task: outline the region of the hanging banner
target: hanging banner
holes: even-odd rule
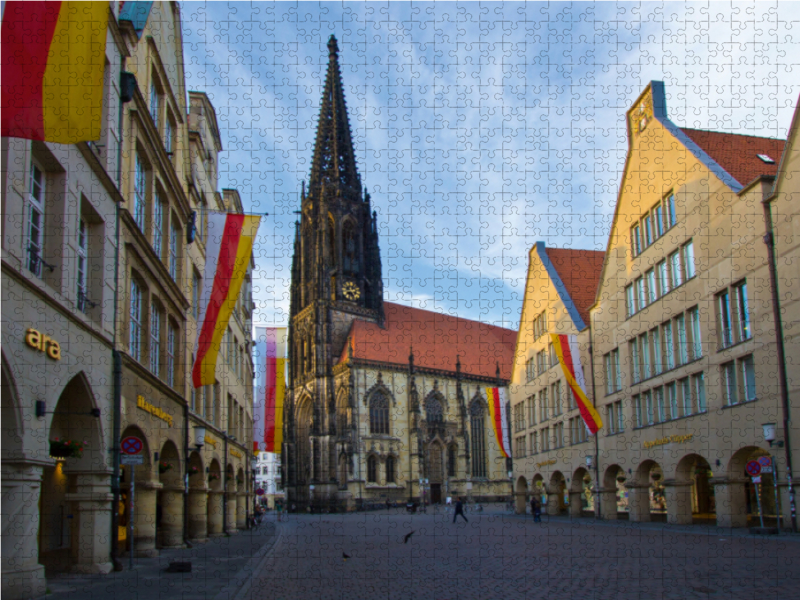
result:
[[[194,388],[215,384],[215,371],[221,343],[233,311],[250,262],[254,240],[260,221],[260,216],[209,212],[208,218],[205,271],[201,289],[197,337],[195,345],[195,360],[192,370],[192,380]]]
[[[253,447],[254,453],[261,451],[280,454],[283,440],[283,411],[286,383],[286,354],[288,334],[288,328],[272,328],[256,327],[256,345],[254,355],[256,367],[256,385],[254,401],[254,418]]]
[[[592,404],[586,394],[586,385],[577,342],[577,336],[571,335],[550,334],[553,345],[568,384],[584,422],[591,433],[596,434],[602,427],[602,420]]]
[[[508,459],[511,455],[510,436],[508,420],[508,402],[505,388],[486,388],[487,398],[489,406],[490,416],[495,435],[500,449],[504,456]]]

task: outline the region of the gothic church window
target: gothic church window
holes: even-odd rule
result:
[[[470,416],[472,451],[472,475],[475,477],[487,477],[486,460],[486,443],[484,425],[484,410],[483,406],[478,400],[474,400],[470,407]]]
[[[395,459],[393,456],[389,456],[386,461],[386,483],[395,483]]]
[[[367,463],[367,481],[371,483],[377,482],[377,460],[375,456],[369,456]]]
[[[356,275],[359,269],[357,249],[357,239],[354,224],[348,221],[344,225],[342,234],[343,244],[343,267],[345,274]]]
[[[451,445],[448,449],[447,471],[448,477],[456,477],[456,463],[457,449],[455,445]]]
[[[388,399],[382,392],[377,392],[373,397],[370,403],[370,432],[373,434],[389,434],[389,404]]]
[[[331,266],[335,268],[337,263],[335,228],[333,217],[329,215],[328,218],[327,245],[328,243],[328,259]]]
[[[431,397],[426,400],[425,404],[426,420],[430,423],[443,423],[443,412],[441,403],[436,397]]]

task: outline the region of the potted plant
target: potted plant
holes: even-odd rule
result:
[[[160,461],[158,466],[159,474],[163,474],[167,472],[173,468],[173,466],[167,462],[165,461]]]
[[[193,476],[198,474],[200,473],[200,469],[196,466],[191,466],[188,468],[188,472],[189,476]]]
[[[49,453],[51,457],[56,459],[73,458],[82,458],[84,446],[88,443],[69,440],[63,440],[59,438],[50,441]]]
[[[210,473],[208,476],[208,479],[209,483],[219,480],[220,478],[219,474],[214,473]]]
[[[622,483],[624,483],[625,482],[627,478],[624,474],[625,473],[619,473],[616,478],[617,482]]]

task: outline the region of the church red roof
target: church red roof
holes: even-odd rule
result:
[[[605,253],[601,251],[546,248],[546,252],[585,324],[589,324],[588,308],[594,303],[600,279]]]
[[[776,175],[779,162],[781,158],[786,140],[682,128],[681,130],[727,172],[743,186],[748,184],[761,175]],[[759,158],[758,154],[765,155],[772,159],[775,163],[767,163]]]
[[[430,311],[384,302],[385,327],[359,319],[353,322],[346,345],[339,360],[346,360],[348,353],[347,345],[352,345],[354,358],[404,365],[408,365],[408,359],[413,344],[414,366],[455,372],[457,358],[460,358],[462,373],[489,378],[496,377],[496,364],[500,363],[500,378],[508,380],[511,376],[517,331]]]

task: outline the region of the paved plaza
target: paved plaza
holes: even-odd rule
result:
[[[560,599],[667,599],[714,598],[759,600],[800,598],[800,536],[756,537],[743,530],[723,530],[713,526],[675,527],[658,523],[599,522],[589,519],[548,518],[536,525],[529,516],[513,515],[492,508],[482,513],[467,513],[468,523],[452,524],[452,514],[438,513],[407,515],[403,509],[343,515],[291,515],[288,522],[280,523],[277,543],[257,570],[257,575],[238,592],[237,597],[255,600],[334,599],[506,600],[527,598]],[[413,529],[414,534],[406,545],[402,538]]]

